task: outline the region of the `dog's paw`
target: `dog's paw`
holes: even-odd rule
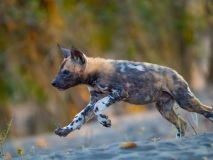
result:
[[[111,127],[111,121],[112,120],[108,119],[104,121],[99,122],[104,126],[107,127]]]
[[[59,128],[54,131],[56,135],[60,136],[61,137],[66,137],[72,130],[64,128]]]
[[[98,120],[103,126],[107,127],[111,127],[111,120],[109,119],[108,118],[106,115],[101,114],[99,115],[98,116]]]
[[[185,133],[186,132],[178,130],[176,134],[176,138],[179,138],[184,137]]]

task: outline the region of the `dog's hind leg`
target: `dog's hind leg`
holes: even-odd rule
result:
[[[186,82],[180,82],[182,83],[177,89],[172,92],[173,96],[181,108],[182,108],[190,112],[195,112],[200,114],[204,116],[209,119],[209,120],[213,122],[213,108],[209,106],[207,106],[201,103],[194,95],[189,88]]]
[[[163,117],[173,124],[177,128],[177,132],[176,137],[177,138],[181,137],[185,135],[186,123],[181,117],[177,115],[173,109],[173,106],[175,102],[173,98],[169,93],[165,92],[163,92],[161,96],[156,102],[156,107],[159,112],[160,112]]]

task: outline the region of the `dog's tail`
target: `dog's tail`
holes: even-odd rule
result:
[[[213,114],[213,108],[210,106],[205,105],[200,102],[196,97],[192,97],[194,98],[190,98],[187,100],[189,105],[190,106],[192,107],[190,108],[194,108],[192,109],[196,111],[194,112],[201,110],[208,112],[212,112]]]
[[[213,108],[210,106],[206,106],[208,105],[201,104],[201,108],[206,111],[209,112],[213,112]]]

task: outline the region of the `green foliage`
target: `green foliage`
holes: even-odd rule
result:
[[[26,152],[25,154],[23,150],[19,148],[18,150],[17,148],[17,151],[18,155],[22,156],[26,156],[27,154]]]

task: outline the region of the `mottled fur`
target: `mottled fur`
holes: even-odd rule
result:
[[[156,103],[156,107],[164,118],[165,118],[176,126],[177,130],[177,138],[185,135],[186,123],[184,120],[177,116],[173,109],[175,101],[179,104],[180,107],[189,111],[201,114],[208,118],[212,121],[213,119],[212,107],[203,105],[194,95],[189,88],[187,83],[177,72],[170,68],[153,64],[119,60],[110,60],[99,58],[91,58],[87,57],[80,51],[74,47],[69,50],[65,49],[58,45],[58,46],[64,55],[64,59],[57,77],[52,81],[52,85],[60,90],[63,90],[81,84],[87,84],[91,97],[90,103],[80,113],[76,115],[74,119],[68,126],[61,128],[55,130],[55,133],[60,136],[65,136],[76,129],[80,129],[83,124],[93,116],[97,116],[98,121],[103,125],[107,127],[111,127],[111,122],[106,115],[103,114],[103,111],[112,104],[121,101],[123,101],[134,104],[146,104],[154,102]]]

